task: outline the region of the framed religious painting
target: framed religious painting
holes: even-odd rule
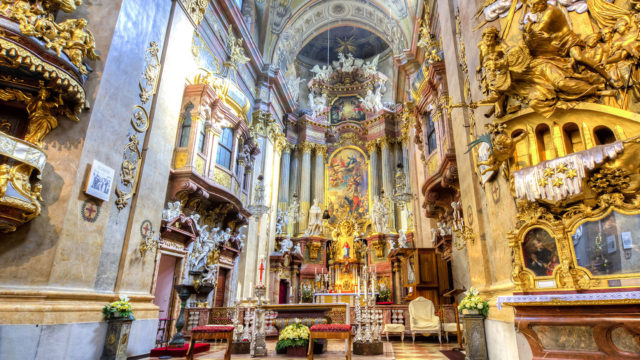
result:
[[[636,232],[640,227],[640,214],[624,214],[616,211],[612,211],[605,216],[599,219],[585,221],[578,226],[571,236],[572,243],[577,265],[585,269],[594,277],[625,278],[638,276],[638,280],[630,281],[618,281],[622,287],[625,283],[630,286],[640,284],[640,252],[639,247],[640,241]],[[614,285],[618,283],[614,281]]]
[[[532,272],[537,277],[549,277],[553,276],[553,272],[559,261],[556,242],[552,235],[547,230],[537,227],[528,231],[525,236],[522,245],[522,251],[525,267]]]

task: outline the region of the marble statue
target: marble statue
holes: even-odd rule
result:
[[[323,230],[323,221],[322,217],[323,213],[321,208],[318,203],[318,199],[314,199],[314,202],[309,211],[309,217],[307,230],[305,232],[305,236],[314,236],[321,235]]]
[[[457,201],[457,202],[453,201],[451,205],[453,209],[453,222],[454,230],[461,230],[464,226],[464,220],[462,216],[461,208],[462,206],[461,201]]]
[[[305,81],[299,77],[290,76],[292,77],[286,79],[287,86],[289,89],[291,93],[293,99],[295,103],[298,103],[299,99],[300,89],[300,83]]]
[[[341,53],[340,52],[339,57],[342,63],[342,71],[345,72],[351,72],[356,69],[355,68],[354,64],[355,60],[352,54],[350,52],[346,57]]]
[[[375,196],[371,216],[371,220],[375,233],[384,233],[388,232],[388,220],[389,214],[388,210],[381,200],[379,196]]]
[[[298,243],[294,246],[293,251],[293,253],[296,253],[300,255],[301,256],[303,255],[302,252],[300,243]]]
[[[437,240],[438,234],[439,233],[438,229],[434,227],[435,228],[431,228],[432,238],[432,246],[435,246],[437,244]]]
[[[452,231],[451,228],[446,221],[441,221],[443,222],[438,221],[437,224],[438,231],[440,236],[452,235]]]
[[[202,278],[201,283],[214,283],[216,279],[218,265],[216,264],[206,265],[206,273],[205,277]]]
[[[254,204],[257,205],[264,205],[264,182],[263,177],[261,174],[257,179],[256,184],[254,188]]]
[[[407,239],[406,234],[404,230],[400,230],[399,233],[398,244],[399,248],[408,248],[410,247]]]
[[[170,221],[174,219],[180,215],[181,213],[181,203],[180,201],[176,201],[174,202],[168,202],[167,204],[167,208],[162,210],[162,220],[165,221]]]
[[[292,200],[289,204],[287,218],[288,216],[288,223],[294,224],[299,221],[300,211],[300,206],[296,195],[294,195]]]
[[[276,235],[282,235],[286,233],[286,227],[288,224],[288,217],[286,213],[281,209],[278,209],[277,213],[276,222]]]

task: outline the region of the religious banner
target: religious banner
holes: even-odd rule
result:
[[[347,218],[359,223],[361,219],[367,219],[369,212],[368,175],[368,164],[366,156],[358,147],[348,146],[337,149],[331,156],[328,162],[326,174],[327,178],[326,187],[326,202],[330,217],[329,224],[334,225]]]

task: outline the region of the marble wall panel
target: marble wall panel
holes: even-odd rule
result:
[[[70,199],[76,199],[78,193],[74,190],[78,177],[79,161],[85,146],[85,135],[91,122],[92,112],[86,109],[81,115],[79,124],[65,119],[60,119],[58,128],[48,135],[43,146],[49,158],[43,178],[43,209],[41,215],[14,233],[3,234],[0,244],[0,284],[11,286],[42,286],[48,284],[58,247],[66,234],[64,230],[65,217],[70,213],[76,216],[80,213],[76,208],[70,206]],[[90,28],[94,30],[97,49],[102,55],[102,61],[91,61],[90,65],[94,70],[89,76],[85,87],[88,101],[94,105],[104,74],[104,66],[110,47],[122,0],[106,1],[98,0],[80,7],[77,12],[65,17],[84,17],[89,20]]]
[[[106,334],[107,326],[106,322],[83,323],[52,325],[0,325],[0,358],[4,360],[47,360],[56,359],[75,360],[98,359],[102,352]]]
[[[116,127],[121,129],[113,141],[114,146],[104,148],[113,159],[109,164],[119,171],[124,147],[128,140],[128,135],[134,133],[130,121],[133,106],[140,104],[138,83],[146,65],[145,53],[151,41],[157,41],[162,51],[171,9],[171,3],[164,1],[158,2],[148,0],[144,1],[127,1],[123,4],[112,51],[108,66],[114,66],[115,73],[103,97],[106,115],[103,121],[105,127]],[[121,211],[115,208],[115,194],[108,207],[109,215],[106,230],[103,234],[104,240],[97,278],[94,279],[95,290],[110,291],[114,290],[121,255],[131,208],[131,203]],[[120,109],[117,116],[111,117],[109,107]],[[139,235],[139,228],[133,230],[131,235]],[[147,179],[141,176],[140,184],[145,183]],[[109,129],[101,129],[102,133],[96,133],[98,137]],[[138,135],[141,142],[145,139],[143,135]],[[119,68],[126,68],[123,72],[118,73]],[[148,9],[154,9],[155,13],[150,13]]]
[[[177,7],[172,22],[169,41],[167,45],[167,56],[164,62],[153,119],[145,162],[141,174],[141,179],[131,227],[131,233],[123,273],[125,274],[120,290],[127,292],[149,292],[153,278],[154,263],[151,255],[142,260],[137,249],[141,238],[139,229],[143,221],[150,220],[155,230],[159,230],[161,218],[161,211],[165,206],[164,202],[177,128],[185,82],[190,69],[183,56],[191,56],[190,47],[194,29],[184,13]]]
[[[516,339],[516,332],[513,323],[486,319],[485,322],[485,330],[487,341],[488,354],[490,359],[495,360],[515,360],[519,359],[519,354]]]

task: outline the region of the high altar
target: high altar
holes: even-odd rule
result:
[[[310,104],[319,104],[298,120],[296,131],[288,129],[287,138],[306,139],[294,147],[285,147],[281,164],[281,172],[290,170],[292,174],[289,181],[282,182],[279,192],[276,220],[276,246],[269,258],[270,299],[281,304],[310,303],[346,303],[354,306],[357,294],[363,300],[365,296],[374,296],[378,302],[398,304],[424,295],[437,304],[446,302],[442,296],[450,281],[421,282],[414,272],[418,270],[418,254],[413,243],[414,232],[411,182],[407,172],[409,157],[407,141],[410,127],[395,125],[399,107],[392,103],[383,103],[387,79],[375,66],[386,61],[377,57],[369,61],[341,55],[330,70],[311,69],[318,74],[307,84]],[[449,274],[440,254],[430,251],[431,276],[449,279]]]

